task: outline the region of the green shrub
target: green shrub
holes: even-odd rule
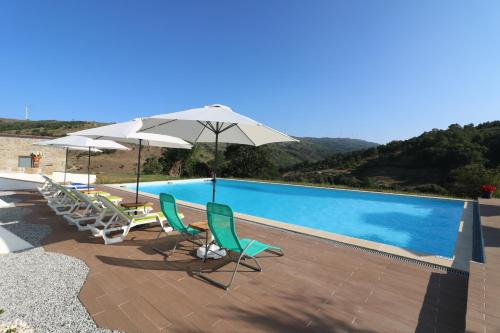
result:
[[[146,159],[143,165],[143,173],[146,174],[158,174],[162,173],[163,169],[163,168],[159,161],[157,157],[153,156],[146,158]]]
[[[430,193],[444,195],[448,194],[448,191],[444,188],[443,187],[436,184],[421,184],[423,185],[419,185],[412,188],[415,191],[425,193]]]

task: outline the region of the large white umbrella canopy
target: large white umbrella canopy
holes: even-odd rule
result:
[[[95,139],[102,139],[115,140],[121,142],[136,144],[142,143],[144,145],[159,147],[176,148],[191,149],[191,144],[177,137],[165,135],[138,132],[143,126],[143,121],[139,118],[133,120],[109,125],[93,128],[72,133],[69,133],[70,137],[74,135],[88,137]]]
[[[120,144],[110,140],[95,140],[91,138],[81,136],[77,136],[71,135],[51,140],[43,141],[41,142],[45,145],[64,147],[75,147],[86,148],[86,151],[88,148],[93,149],[102,149],[125,150],[130,149]]]
[[[138,197],[140,177],[141,154],[142,146],[145,145],[150,146],[170,148],[191,149],[193,145],[179,138],[166,135],[138,132],[142,128],[143,124],[142,119],[138,118],[133,120],[89,129],[68,134],[88,137],[96,139],[106,139],[115,140],[121,142],[130,143],[139,145],[138,154],[137,172],[136,191],[136,204],[138,201]]]
[[[91,151],[101,151],[98,149],[124,150],[128,150],[130,149],[120,144],[110,140],[95,140],[87,137],[79,136],[67,136],[51,140],[36,143],[49,146],[62,147],[66,148],[71,147],[74,149],[82,148],[83,149],[88,150],[88,180],[87,187],[90,188],[90,159]]]
[[[278,142],[288,142],[299,141],[292,137],[264,125],[252,119],[234,112],[230,107],[218,104],[177,112],[157,115],[143,119],[143,126],[140,132],[169,135],[181,138],[192,143],[205,142],[215,142],[215,159],[213,177],[213,191],[212,200],[215,202],[216,178],[218,155],[218,142],[241,144],[256,146]]]
[[[68,150],[86,151],[89,149],[84,147],[66,146],[65,146],[60,147],[65,149],[65,161],[64,176],[63,183],[66,183],[67,166],[68,158]],[[50,144],[52,140],[48,140],[44,141],[40,141],[33,143],[33,145],[48,146],[50,146]],[[93,148],[91,152],[102,152],[101,150]]]

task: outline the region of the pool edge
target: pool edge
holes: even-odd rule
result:
[[[248,182],[264,184],[268,184],[286,186],[300,187],[338,191],[343,191],[367,193],[386,195],[389,195],[433,199],[453,201],[472,202],[477,202],[477,200],[467,198],[463,198],[440,196],[435,196],[422,194],[408,193],[400,193],[388,192],[369,190],[348,188],[326,187],[303,184],[282,183],[269,181],[237,179],[238,178],[228,178],[218,177],[217,180],[226,180],[244,182]],[[152,184],[167,183],[184,182],[211,181],[211,178],[191,178],[187,179],[163,180],[158,181],[144,182],[144,184]],[[130,183],[110,184],[100,184],[113,187],[118,185],[119,187],[129,185],[135,186],[136,182],[128,182]]]

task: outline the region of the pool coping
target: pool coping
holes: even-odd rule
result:
[[[410,250],[395,246],[348,236],[326,231],[300,226],[279,221],[236,212],[233,214],[237,218],[249,222],[276,228],[323,239],[359,248],[377,252],[437,266],[447,269],[452,269],[464,272],[469,272],[469,263],[472,258],[472,241],[473,207],[475,201],[471,200],[412,195],[408,194],[393,194],[397,195],[449,200],[455,200],[464,202],[464,206],[458,229],[458,234],[453,257],[449,258]],[[206,211],[206,206],[181,200],[176,200],[179,205],[203,211]],[[125,187],[127,185],[135,185],[135,183],[123,183],[121,184],[101,184],[109,187],[131,193],[136,191]],[[202,178],[200,179],[162,181],[147,182],[148,184],[161,183],[186,182],[205,180],[211,180],[208,178]],[[159,195],[139,191],[140,196],[141,195],[159,200]],[[392,194],[379,192],[354,190],[346,190],[348,191],[365,192],[381,194]],[[309,187],[336,190],[344,190],[342,189],[328,188],[309,186],[305,185],[304,187]],[[289,184],[270,183],[274,184],[296,186],[302,185]]]
[[[376,191],[359,189],[344,188],[330,187],[326,187],[302,184],[283,183],[268,181],[239,179],[218,177],[217,180],[227,180],[245,182],[251,182],[256,183],[277,185],[286,186],[304,187],[309,188],[339,191],[344,191],[368,193],[387,195],[406,196],[411,197],[435,199],[455,201],[474,202],[478,202],[476,200],[465,198],[448,197],[409,193],[400,193]],[[188,179],[183,179],[165,180],[144,182],[142,183],[153,184],[183,182],[211,181],[213,178],[190,178]],[[109,184],[100,184],[103,185],[113,187],[117,186],[136,185],[136,182],[127,182],[129,183]]]

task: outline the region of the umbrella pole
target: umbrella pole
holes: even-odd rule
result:
[[[212,198],[212,202],[215,202],[216,194],[216,178],[218,163],[218,134],[219,136],[218,127],[218,122],[215,134],[215,148],[214,165],[213,176],[212,183],[213,181]]]
[[[136,193],[135,202],[137,205],[138,201],[139,184],[140,180],[141,164],[141,155],[142,143],[142,139],[139,139],[138,159],[137,170],[137,174],[136,189]]]
[[[67,169],[68,153],[68,149],[69,151],[68,147],[66,147],[65,162],[64,177],[63,185],[64,184],[66,184],[66,177]]]
[[[90,163],[91,151],[91,147],[89,147],[88,152],[88,184],[87,189],[90,190]]]

